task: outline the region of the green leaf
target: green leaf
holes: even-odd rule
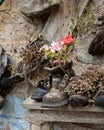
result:
[[[63,57],[62,55],[62,60],[65,61],[67,60],[67,56],[65,54]]]
[[[77,39],[74,39],[73,44],[77,44]]]

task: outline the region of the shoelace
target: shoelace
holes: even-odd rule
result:
[[[58,86],[56,87],[61,91],[67,86],[69,79],[69,75],[67,74],[65,74],[62,80]]]

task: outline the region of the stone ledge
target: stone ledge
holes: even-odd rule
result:
[[[79,123],[86,124],[98,124],[96,125],[102,124],[103,126],[104,122],[104,109],[99,107],[92,106],[82,107],[72,108],[71,106],[67,106],[55,108],[43,108],[41,107],[41,103],[33,101],[32,99],[28,98],[23,104],[26,108],[30,109],[24,117],[26,120],[33,123],[37,121],[53,122],[70,123],[76,123],[81,124]]]
[[[58,110],[63,111],[67,111],[74,112],[72,111],[81,112],[94,112],[103,113],[104,112],[104,108],[93,106],[95,105],[83,107],[72,107],[69,105],[61,107],[53,108],[42,108],[41,106],[41,102],[37,102],[34,100],[33,100],[29,97],[28,99],[23,102],[23,106],[27,108],[27,109],[34,110],[48,110],[52,111],[50,110],[55,111],[60,111]]]

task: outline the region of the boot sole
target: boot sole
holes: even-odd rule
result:
[[[68,99],[64,100],[61,102],[56,103],[52,103],[42,102],[41,107],[54,108],[63,106],[67,104],[67,100]]]

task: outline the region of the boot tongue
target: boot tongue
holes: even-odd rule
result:
[[[54,77],[52,81],[52,86],[56,88],[61,81],[63,79],[59,77]]]
[[[69,81],[69,75],[67,74],[65,74],[61,82],[59,83],[58,88],[60,91],[63,91],[66,87]]]

